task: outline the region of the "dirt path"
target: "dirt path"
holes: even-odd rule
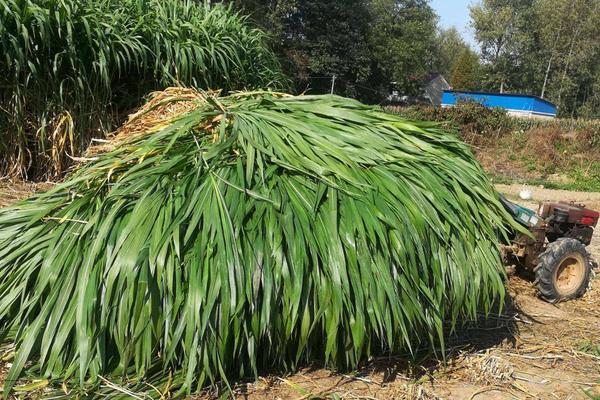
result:
[[[537,203],[543,201],[573,201],[583,203],[593,209],[600,209],[600,192],[581,192],[573,191],[548,189],[537,186],[531,186],[519,184],[513,184],[511,185],[496,185],[497,190],[514,200],[519,199],[519,192],[523,190],[527,190],[531,192],[533,198],[527,203]]]
[[[15,202],[26,198],[37,190],[47,188],[52,185],[49,183],[33,183],[0,179],[0,208],[7,206]]]
[[[600,277],[593,280],[591,288],[583,298],[553,306],[538,299],[533,284],[513,276],[509,283],[510,305],[503,315],[478,326],[467,326],[448,340],[448,362],[444,365],[431,357],[411,366],[403,357],[373,359],[365,369],[344,374],[332,372],[318,367],[308,368],[289,376],[274,375],[261,377],[255,382],[237,384],[234,389],[238,399],[262,400],[311,399],[410,399],[418,400],[437,399],[466,400],[499,399],[588,399],[583,390],[589,390],[600,396]],[[533,200],[520,203],[535,209],[537,201],[553,200],[584,202],[590,207],[600,209],[600,193],[587,193],[541,189],[536,187],[528,187],[533,196]],[[36,187],[31,185],[13,185],[0,181],[0,205],[5,205],[27,196]],[[522,185],[497,185],[498,189],[515,201]],[[600,261],[600,233],[589,248],[593,256]],[[202,399],[217,398],[216,393],[212,392],[198,398]],[[0,364],[0,376],[5,371]]]

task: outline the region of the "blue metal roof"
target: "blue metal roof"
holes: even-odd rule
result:
[[[531,113],[541,115],[556,116],[557,112],[557,107],[553,104],[536,96],[501,93],[473,92],[467,91],[446,90],[443,94],[442,99],[442,106],[451,106],[463,101],[475,101],[480,103],[487,107],[499,107],[510,111]]]

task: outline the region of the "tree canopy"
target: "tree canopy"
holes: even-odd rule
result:
[[[464,90],[475,90],[478,88],[480,76],[479,75],[480,67],[478,54],[468,48],[464,48],[458,55],[455,62],[454,61],[450,77],[450,83],[453,89]]]
[[[402,92],[411,93],[418,89],[419,84],[433,69],[437,44],[437,17],[427,0],[333,0],[325,2],[318,0],[232,0],[233,4],[271,34],[273,46],[299,92],[325,93],[330,92],[335,74],[334,93],[357,98],[365,101],[378,102],[387,95],[392,81]]]
[[[466,42],[456,27],[451,27],[446,29],[440,29],[437,34],[434,63],[436,71],[446,77],[451,77],[456,64],[465,51],[470,51],[479,63],[479,57]]]
[[[600,3],[596,0],[483,0],[471,8],[472,25],[481,48],[481,59],[484,71],[481,82],[482,87],[487,89],[526,93],[543,97],[557,104],[562,115],[600,117],[600,68],[598,64],[600,52]]]
[[[456,28],[439,29],[438,17],[427,0],[245,0],[228,0],[271,35],[272,45],[293,82],[297,92],[324,93],[330,92],[335,74],[334,93],[377,103],[387,96],[392,86],[404,94],[417,94],[429,76],[440,73],[456,88],[521,93],[540,96],[557,104],[562,115],[589,117],[600,117],[600,68],[597,62],[600,57],[600,2],[595,0],[481,0],[470,7],[471,22],[478,48],[472,49]]]

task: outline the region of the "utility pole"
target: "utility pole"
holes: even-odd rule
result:
[[[332,77],[331,91],[330,94],[334,95],[334,90],[336,77],[335,73]]]

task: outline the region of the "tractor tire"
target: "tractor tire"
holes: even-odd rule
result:
[[[536,278],[535,282],[541,298],[551,303],[569,300],[577,298],[583,295],[587,289],[591,276],[592,262],[588,253],[584,245],[576,239],[568,238],[560,238],[555,241],[548,244],[546,249],[539,257],[539,263],[534,270]]]

